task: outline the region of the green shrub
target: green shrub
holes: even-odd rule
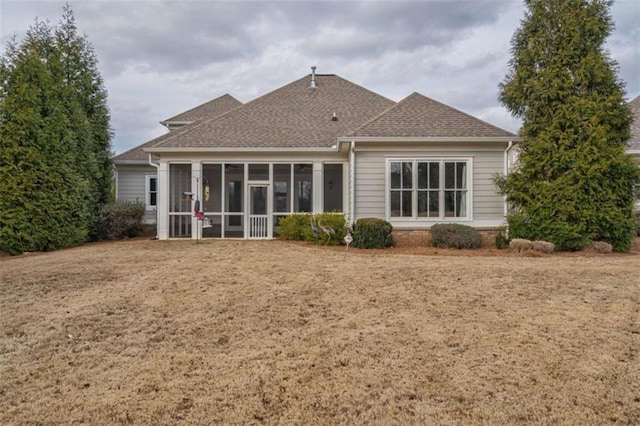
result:
[[[392,229],[392,225],[388,222],[382,219],[376,218],[361,218],[356,221],[355,225],[352,245],[355,247],[365,249],[376,249],[389,247],[393,246]]]
[[[445,248],[472,249],[480,247],[482,241],[481,236],[477,230],[469,226],[458,224],[436,224],[429,229],[432,237],[432,244],[434,247]]]
[[[280,218],[279,223],[279,237],[286,240],[309,241],[317,241],[311,224],[312,214],[294,214],[289,216]],[[339,245],[346,234],[345,222],[346,223],[344,215],[331,213],[320,213],[312,216],[318,225],[317,242],[324,244]],[[332,229],[333,233],[323,231],[322,226]]]
[[[498,227],[498,232],[495,238],[495,243],[497,248],[500,249],[505,249],[509,247],[509,243],[510,241],[508,237],[507,236],[505,227]]]
[[[305,241],[309,238],[313,239],[313,234],[310,219],[310,215],[306,214],[295,214],[280,218],[278,223],[279,227],[278,233],[280,238],[287,240]]]
[[[98,221],[97,229],[99,239],[116,240],[126,238],[131,238],[140,235],[143,231],[142,219],[145,212],[145,207],[143,203],[127,202],[116,202],[105,205],[102,209]]]

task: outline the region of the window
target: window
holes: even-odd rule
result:
[[[146,198],[145,202],[147,210],[155,210],[157,206],[157,176],[153,175],[146,175],[146,188],[145,192],[146,194]]]
[[[468,204],[470,190],[469,185],[471,169],[471,159],[455,160],[433,159],[389,161],[389,217],[397,218],[437,220],[448,218],[471,218]]]

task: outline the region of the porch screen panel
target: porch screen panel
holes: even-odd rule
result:
[[[291,164],[274,164],[273,169],[273,208],[274,212],[283,213],[287,213],[291,212],[291,195],[290,191],[291,179]]]
[[[313,169],[312,164],[294,164],[294,186],[295,190],[294,207],[295,212],[312,212],[313,190]]]
[[[206,219],[203,223],[202,234],[203,238],[220,238],[222,235],[222,208],[223,202],[222,198],[223,190],[223,168],[222,164],[203,164],[202,169],[202,208]]]
[[[244,212],[244,164],[225,164],[225,183],[226,188],[225,213],[240,213]],[[243,215],[227,215],[227,228],[229,231],[233,231],[233,227],[242,227]]]
[[[323,173],[324,177],[323,190],[324,188],[324,212],[330,212],[334,211],[343,212],[343,164],[325,164]]]
[[[191,237],[191,217],[192,201],[191,197],[184,194],[192,192],[191,183],[192,180],[190,164],[170,164],[169,169],[169,238],[187,238]]]
[[[248,167],[249,177],[247,178],[251,181],[269,181],[269,164],[249,164]]]
[[[222,212],[222,164],[204,164],[202,168],[202,208],[205,213]]]

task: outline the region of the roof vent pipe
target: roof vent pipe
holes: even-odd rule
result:
[[[315,72],[316,70],[316,66],[312,66],[311,69],[312,70],[311,77],[311,86],[309,86],[313,89],[315,89],[317,86],[315,76],[316,78],[316,74]]]
[[[331,120],[334,121],[338,121],[338,118],[336,112],[333,112],[333,115]]]

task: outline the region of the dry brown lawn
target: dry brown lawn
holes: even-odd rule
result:
[[[632,424],[640,424],[640,255],[549,255],[534,257],[443,251],[417,255],[394,250],[368,252],[281,242],[213,241],[204,243],[134,240],[125,242],[94,244],[58,252],[0,259],[0,424],[173,424],[180,422],[195,424]]]

